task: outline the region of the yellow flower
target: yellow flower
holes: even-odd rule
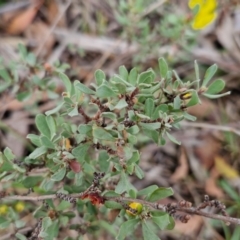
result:
[[[25,204],[22,202],[17,202],[15,206],[15,210],[18,212],[22,212],[25,208]]]
[[[217,0],[189,0],[188,4],[189,6],[189,8],[193,9],[196,5],[200,5],[198,6],[200,7],[198,12],[195,16],[192,25],[193,29],[198,30],[198,29],[202,29],[204,28],[215,20],[217,16],[217,10],[216,12],[217,6]]]
[[[0,215],[5,215],[8,211],[8,206],[4,204],[0,206]]]
[[[128,205],[131,209],[136,210],[136,213],[135,214],[130,211],[131,210],[126,210],[127,213],[132,216],[138,215],[142,212],[143,208],[143,205],[139,203],[135,202],[133,202]]]

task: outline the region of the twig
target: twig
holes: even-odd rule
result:
[[[183,207],[178,207],[180,206],[176,207],[176,211],[187,213],[189,214],[202,216],[213,219],[220,220],[221,220],[227,223],[231,223],[233,224],[240,225],[240,219],[227,216],[221,216],[223,215],[209,213],[196,209],[198,208],[190,207],[189,208]],[[122,201],[133,202],[137,202],[149,207],[153,209],[162,210],[162,211],[166,211],[166,205],[164,205],[154,202],[149,202],[144,200],[138,199],[129,198],[125,197],[108,197],[107,200],[115,201],[117,202]]]
[[[192,127],[201,128],[205,128],[209,129],[222,131],[235,133],[235,134],[240,136],[240,131],[234,128],[229,126],[213,125],[214,124],[200,123],[185,122],[181,122],[181,125],[185,127]]]
[[[51,34],[52,34],[58,23],[61,19],[63,15],[67,10],[71,4],[72,2],[72,0],[69,0],[65,6],[61,13],[59,13],[57,17],[51,27],[49,31],[46,35],[41,44],[38,48],[36,52],[36,56],[38,56],[42,51],[42,50]]]
[[[224,222],[233,224],[240,225],[240,219],[227,216],[221,216],[223,215],[209,213],[202,211],[197,208],[191,207],[184,207],[178,206],[174,209],[179,212],[189,213],[187,214],[197,215],[213,219],[224,221]],[[141,199],[137,199],[125,197],[106,197],[105,200],[109,200],[119,202],[137,202],[156,210],[166,211],[166,205],[163,205],[156,202],[149,202]],[[4,200],[11,200],[32,201],[40,201],[48,199],[54,199],[58,198],[55,193],[50,195],[36,196],[18,196],[20,195],[2,197],[1,199]],[[70,194],[67,196],[74,198],[79,198],[83,196],[88,190],[89,192],[89,187],[87,190],[81,193],[74,194]]]

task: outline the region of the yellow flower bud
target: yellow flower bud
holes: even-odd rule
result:
[[[17,202],[15,206],[15,210],[18,212],[22,212],[25,208],[25,204],[22,202]]]
[[[192,97],[192,93],[190,92],[184,92],[186,93],[182,93],[180,96],[180,99],[185,100],[190,99]]]
[[[4,204],[0,206],[0,215],[5,215],[8,211],[8,206],[5,204]]]
[[[136,210],[136,213],[135,214],[130,211],[131,210],[126,210],[127,214],[131,216],[135,216],[141,214],[141,213],[143,209],[143,205],[139,203],[135,202],[133,202],[128,205],[131,209]]]

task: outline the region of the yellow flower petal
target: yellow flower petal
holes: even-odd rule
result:
[[[195,16],[194,20],[192,24],[192,28],[196,30],[205,28],[208,25],[216,19],[217,15],[215,12],[210,14],[209,13],[205,14],[200,12]]]
[[[230,165],[221,157],[220,156],[216,156],[214,160],[215,160],[215,166],[218,172],[225,177],[229,179],[235,179],[239,177],[239,175],[237,171]]]

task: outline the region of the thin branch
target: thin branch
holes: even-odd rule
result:
[[[228,224],[233,224],[240,225],[240,219],[222,215],[209,213],[196,209],[198,208],[190,207],[189,208],[177,206],[175,210],[181,212],[187,213],[193,215],[197,215],[209,218],[223,221]],[[141,199],[137,199],[125,197],[105,197],[105,200],[109,200],[119,202],[137,202],[149,207],[149,208],[164,211],[166,211],[166,205],[164,205],[154,202],[149,202]],[[55,193],[50,195],[36,196],[21,196],[17,195],[11,196],[7,196],[0,198],[3,200],[11,200],[32,201],[42,201],[48,199],[54,199],[58,198]],[[81,193],[74,194],[70,194],[67,196],[74,198],[79,198],[83,196],[89,189],[89,187],[87,190]]]
[[[222,131],[235,133],[236,135],[240,136],[240,131],[235,128],[229,126],[213,125],[214,124],[200,123],[189,122],[183,121],[185,122],[181,122],[181,125],[185,127],[189,127],[204,128],[209,129]]]
[[[230,223],[238,225],[240,225],[240,219],[222,215],[209,213],[202,211],[196,209],[198,208],[190,207],[189,208],[183,207],[176,207],[176,211],[182,212],[194,215],[197,215],[213,219],[220,220],[224,221],[224,222],[229,224]],[[154,202],[149,202],[144,200],[138,199],[129,198],[125,197],[108,197],[107,200],[109,200],[119,202],[123,201],[132,202],[137,202],[149,207],[153,209],[162,210],[162,211],[166,211],[166,205],[164,205]]]

